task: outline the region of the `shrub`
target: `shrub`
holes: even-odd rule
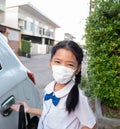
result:
[[[19,49],[18,51],[18,55],[21,56],[22,56],[22,49]]]
[[[24,40],[22,39],[21,45],[21,49],[22,53],[24,53],[27,54],[25,53],[29,54],[30,52],[31,42],[30,42],[26,40]]]
[[[86,89],[88,85],[88,81],[86,76],[82,75],[80,85],[79,83],[80,88],[86,90]]]
[[[88,17],[85,30],[86,32],[85,39],[86,37],[86,46],[88,53],[89,58],[88,65],[89,88],[89,91],[94,95],[100,98],[101,101],[110,107],[115,108],[120,108],[120,1],[118,0],[99,0],[97,1],[96,2],[96,7],[94,12]]]

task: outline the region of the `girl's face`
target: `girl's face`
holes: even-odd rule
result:
[[[74,70],[77,69],[76,73],[78,73],[80,71],[80,67],[78,67],[78,64],[76,58],[73,53],[69,50],[68,50],[61,48],[62,49],[58,49],[55,54],[52,58],[50,63],[51,67],[53,65],[57,65],[64,66],[70,68]]]

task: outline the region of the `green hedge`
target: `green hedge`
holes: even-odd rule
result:
[[[89,88],[89,91],[94,95],[100,98],[101,101],[106,104],[110,107],[115,108],[120,108],[120,0],[97,0],[96,3],[96,7],[94,12],[88,17],[85,30],[86,32],[85,39],[86,37],[86,46],[88,53],[89,58],[88,65]]]
[[[30,53],[30,49],[31,45],[30,41],[24,40],[22,38],[22,44],[21,48],[23,52]]]
[[[21,44],[21,49],[19,51],[19,55],[27,56],[26,55],[26,54],[30,54],[31,42],[26,40],[22,39]]]

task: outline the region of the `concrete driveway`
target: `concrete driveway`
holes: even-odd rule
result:
[[[51,80],[52,82],[52,75],[49,63],[50,58],[50,54],[46,54],[44,55],[40,55],[32,56],[31,58],[23,57],[19,57],[20,61],[29,69],[34,73],[36,82],[36,85],[41,88],[41,87],[44,88]]]

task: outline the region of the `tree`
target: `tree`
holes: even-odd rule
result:
[[[102,102],[113,108],[120,108],[120,0],[97,0],[96,3],[95,9],[88,18],[87,21],[85,30],[86,32],[85,39],[86,37],[86,48],[88,52],[89,59],[88,63],[88,67],[89,87],[89,91],[94,95],[100,98],[101,102]]]

